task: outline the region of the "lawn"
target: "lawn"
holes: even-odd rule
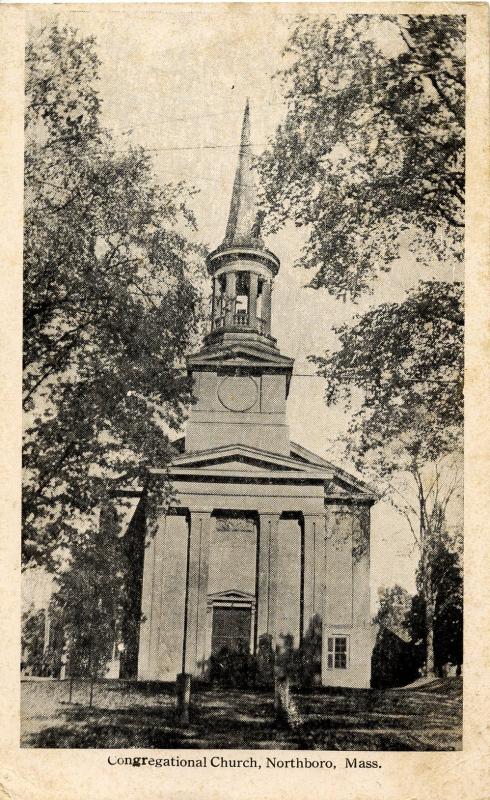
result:
[[[446,678],[423,686],[388,690],[321,690],[293,695],[299,714],[299,720],[293,731],[275,726],[272,695],[255,691],[203,688],[194,693],[189,726],[182,727],[176,718],[173,686],[163,684],[141,685],[106,681],[95,686],[93,707],[89,707],[89,689],[87,684],[77,682],[70,704],[68,681],[22,681],[22,747],[75,748],[201,748],[413,751],[418,750],[457,750],[462,748],[462,679]]]

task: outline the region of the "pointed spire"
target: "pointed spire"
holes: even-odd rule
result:
[[[256,189],[255,185],[250,136],[250,112],[249,101],[247,97],[242,127],[238,164],[236,172],[224,245],[229,246],[237,245],[252,246],[262,245],[260,237],[260,218],[257,207]]]

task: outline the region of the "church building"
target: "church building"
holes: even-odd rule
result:
[[[265,636],[274,648],[288,639],[296,649],[315,627],[321,630],[321,656],[318,660],[316,682],[326,686],[369,687],[372,644],[369,583],[370,508],[376,498],[365,484],[290,439],[287,417],[287,401],[294,361],[280,352],[273,334],[273,285],[281,263],[261,240],[253,178],[249,109],[247,105],[225,239],[206,259],[212,286],[212,315],[202,348],[188,359],[188,370],[193,380],[195,402],[191,408],[184,437],[176,442],[176,454],[170,467],[155,465],[151,477],[170,478],[175,497],[170,509],[158,515],[153,535],[149,535],[143,495],[130,525],[134,540],[147,543],[134,551],[142,577],[136,600],[138,621],[135,636],[127,635],[126,672],[131,662],[139,680],[174,681],[181,672],[206,680],[212,658],[222,651],[255,653]]]

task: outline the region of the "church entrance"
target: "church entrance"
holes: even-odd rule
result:
[[[213,618],[211,652],[215,657],[224,650],[234,653],[250,653],[252,619],[251,612],[251,608],[223,607],[215,607],[213,610]]]
[[[253,631],[253,605],[242,601],[236,606],[234,602],[226,603],[222,599],[212,607],[211,652],[209,664],[209,677],[211,681],[228,687],[244,688],[253,684],[253,667],[254,661],[252,653]]]

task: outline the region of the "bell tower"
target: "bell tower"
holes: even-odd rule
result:
[[[260,215],[257,211],[250,137],[250,112],[247,100],[243,121],[238,164],[233,189],[226,233],[223,243],[208,256],[207,264],[213,283],[213,292],[211,333],[207,341],[223,339],[223,333],[232,332],[242,335],[249,332],[271,339],[271,296],[272,282],[279,269],[279,261],[275,255],[266,249],[260,235]]]
[[[247,100],[243,121],[238,162],[232,193],[225,239],[207,258],[207,266],[212,282],[212,307],[210,329],[202,349],[188,359],[188,371],[193,377],[195,402],[191,410],[186,433],[186,451],[194,452],[232,445],[241,445],[285,455],[290,451],[289,432],[286,420],[286,401],[294,361],[280,354],[271,332],[273,282],[280,266],[279,259],[265,247],[260,234],[261,216],[257,204],[250,135],[250,108]]]

